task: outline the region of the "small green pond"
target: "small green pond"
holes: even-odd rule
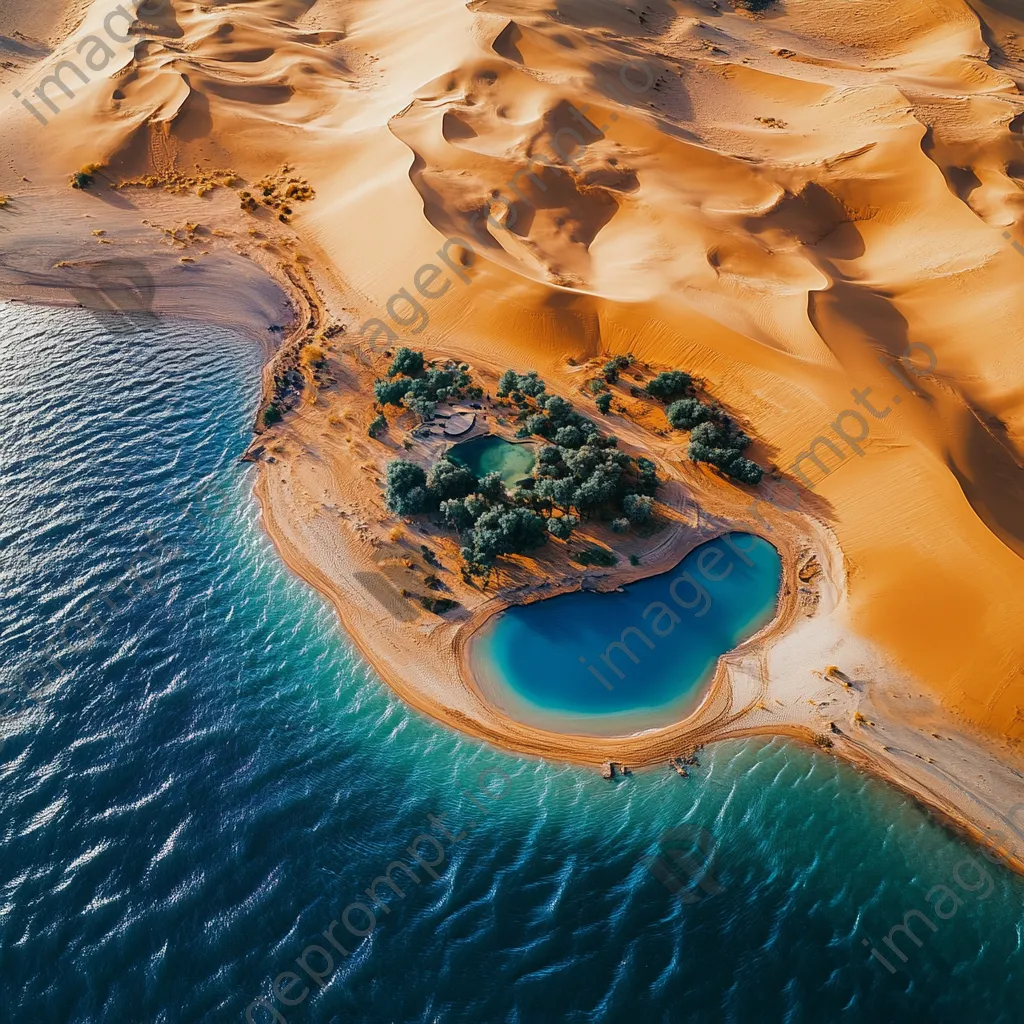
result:
[[[478,478],[494,472],[499,473],[506,486],[511,489],[520,480],[531,475],[535,462],[532,444],[511,443],[495,435],[484,435],[455,445],[448,453],[448,457],[472,470]]]

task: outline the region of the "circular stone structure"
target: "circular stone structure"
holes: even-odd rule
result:
[[[445,421],[444,428],[444,434],[447,436],[460,436],[472,429],[475,423],[475,413],[454,413]]]

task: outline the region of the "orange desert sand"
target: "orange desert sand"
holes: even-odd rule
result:
[[[294,363],[307,381],[300,404],[253,443],[265,523],[287,564],[331,598],[355,643],[405,701],[444,722],[517,751],[583,763],[660,764],[701,742],[750,733],[794,735],[887,778],[975,836],[1000,832],[1024,794],[1024,101],[1024,19],[1015,0],[779,0],[756,14],[724,0],[256,0],[239,4],[151,0],[136,16],[110,18],[114,0],[49,5],[0,0],[0,232],[0,295],[14,300],[81,303],[107,260],[150,269],[158,312],[235,325],[267,345],[266,384]],[[371,440],[372,383],[389,361],[359,338],[369,318],[387,320],[404,345],[471,363],[473,377],[493,395],[498,372],[532,368],[631,451],[658,461],[663,531],[614,541],[621,563],[611,570],[569,566],[562,542],[547,544],[536,559],[504,558],[487,588],[462,583],[455,537],[388,515],[382,500],[383,467],[397,452],[425,462],[433,444],[412,438],[416,417],[389,409],[388,433]],[[498,607],[581,586],[608,588],[671,566],[698,543],[732,528],[759,532],[779,547],[786,573],[776,621],[722,661],[705,703],[687,722],[618,739],[562,735],[518,724],[480,694],[466,669],[466,639]],[[756,441],[748,455],[776,472],[752,490],[687,459],[684,434],[668,429],[661,405],[631,396],[626,372],[608,416],[597,416],[581,385],[610,355],[630,352],[652,372],[677,366],[700,376]],[[791,471],[794,460],[870,387],[876,409],[900,401],[841,462],[825,448],[826,475],[809,463],[810,487]],[[427,263],[440,264],[451,287],[425,304],[430,324],[419,334],[389,321],[387,303]],[[422,542],[437,550],[461,609],[439,617],[405,596],[424,594]],[[890,369],[912,342],[935,353],[935,366],[903,387]],[[71,190],[71,173],[95,164],[92,187]],[[799,503],[780,501],[779,478],[798,484]],[[486,404],[473,435],[494,427],[498,410]],[[454,270],[436,255],[453,235],[470,243],[447,248]]]

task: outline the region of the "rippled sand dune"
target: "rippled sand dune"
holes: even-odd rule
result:
[[[492,365],[536,368],[552,381],[568,380],[568,362],[619,352],[702,375],[757,441],[751,455],[798,483],[798,512],[827,526],[839,544],[845,599],[835,613],[851,633],[873,643],[965,723],[1019,750],[1024,737],[1024,102],[1024,15],[1008,0],[782,0],[757,13],[720,3],[604,0],[334,0],[196,4],[153,0],[137,19],[146,39],[111,45],[112,59],[66,97],[51,86],[59,114],[36,99],[47,125],[20,103],[61,59],[73,59],[102,28],[110,3],[70,5],[63,18],[5,0],[0,7],[3,121],[1,190],[13,197],[0,222],[22,240],[53,215],[140,221],[159,200],[139,190],[115,193],[121,203],[69,192],[66,178],[82,164],[100,163],[111,180],[226,167],[250,182],[288,163],[316,190],[286,226],[264,217],[261,244],[224,190],[182,200],[181,211],[223,232],[206,263],[234,247],[280,272],[301,251],[326,322],[345,324],[351,341],[453,236],[465,270],[419,319],[392,326],[402,342]],[[766,481],[751,511],[790,503]],[[891,366],[909,347],[919,374],[898,381]],[[680,435],[676,460],[699,486]],[[798,459],[821,437],[820,465]]]

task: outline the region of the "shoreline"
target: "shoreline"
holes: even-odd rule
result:
[[[579,573],[560,581],[524,578],[513,565],[505,585],[475,604],[460,621],[416,622],[422,630],[380,630],[380,608],[368,608],[366,591],[351,579],[360,566],[374,572],[389,559],[371,544],[373,516],[380,517],[379,489],[368,489],[357,471],[340,480],[326,455],[339,454],[340,437],[329,437],[321,452],[325,397],[314,388],[276,429],[255,434],[250,450],[269,443],[285,447],[273,464],[259,456],[255,493],[268,535],[287,566],[331,601],[348,636],[384,681],[404,702],[441,723],[510,751],[595,767],[605,762],[647,769],[709,742],[747,736],[785,736],[820,748],[820,737],[829,738],[834,754],[905,792],[953,827],[977,840],[1006,826],[1004,811],[1015,802],[1021,778],[1011,764],[1020,757],[1007,746],[996,758],[992,739],[976,736],[932,699],[913,711],[918,720],[934,720],[957,737],[957,751],[986,766],[987,778],[957,787],[943,780],[957,770],[946,755],[925,754],[925,733],[876,705],[867,689],[845,689],[821,679],[821,668],[844,649],[863,665],[874,689],[894,684],[923,690],[891,660],[835,619],[846,599],[846,566],[834,535],[810,515],[769,510],[770,538],[749,515],[749,495],[671,460],[669,444],[634,425],[617,431],[626,445],[645,439],[662,475],[669,475],[664,497],[674,519],[642,566],[622,566],[599,574]],[[466,644],[487,618],[513,603],[571,592],[583,583],[600,592],[673,569],[690,550],[720,534],[738,530],[765,537],[780,553],[783,573],[776,616],[743,644],[720,658],[702,704],[681,722],[623,737],[598,737],[528,728],[487,704],[469,681]],[[206,260],[205,277],[197,279],[191,266],[180,286],[156,288],[152,311],[183,315],[172,300],[189,295],[188,319],[228,322],[260,344],[265,353],[263,410],[276,361],[330,318],[315,286],[312,298],[295,280],[299,270],[310,286],[309,268],[293,263],[288,268],[239,250]],[[295,465],[308,475],[311,449],[320,465],[322,493],[336,510],[342,500],[351,507],[326,517],[288,485]],[[345,402],[356,403],[344,423],[360,432],[358,377],[363,366],[351,352],[331,356]],[[35,282],[21,287],[0,278],[0,293],[13,301],[62,305]],[[813,557],[824,571],[812,597],[802,585],[798,571]],[[800,667],[790,679],[779,653],[809,628],[813,643],[784,655]],[[873,725],[828,732],[828,721],[852,717],[862,706]],[[689,531],[688,489],[701,490],[698,529]],[[286,308],[292,318],[278,338],[268,337],[264,320],[280,323]],[[155,267],[180,273],[171,259],[154,248]],[[904,744],[897,753],[879,734],[897,732]],[[251,287],[238,294],[238,270],[246,267]],[[101,255],[83,238],[78,259]],[[1024,850],[1017,846],[1010,863],[1024,872]],[[474,370],[492,372],[499,364],[473,359]],[[224,304],[224,280],[232,281],[231,302]],[[368,453],[370,443],[357,439],[352,446]],[[331,544],[324,544],[323,527],[331,527]],[[345,451],[349,471],[355,452]],[[62,239],[64,258],[72,242]],[[389,645],[387,637],[407,640]],[[350,529],[338,532],[339,519]]]
[[[658,766],[710,742],[747,736],[784,736],[832,753],[906,793],[957,830],[977,840],[1006,828],[998,809],[1012,807],[1019,784],[1015,769],[993,755],[991,742],[971,733],[934,703],[924,712],[938,717],[944,729],[958,733],[961,746],[988,764],[993,799],[979,791],[954,792],[926,770],[915,772],[889,755],[884,744],[871,734],[876,725],[851,725],[861,706],[872,724],[881,718],[865,689],[848,688],[820,679],[804,690],[799,683],[781,681],[768,665],[776,650],[805,619],[812,628],[841,609],[846,587],[844,559],[830,530],[804,516],[806,534],[795,528],[789,515],[771,509],[772,534],[767,537],[746,514],[748,496],[737,488],[730,501],[712,505],[708,526],[697,532],[678,531],[659,542],[658,557],[639,566],[622,565],[587,580],[589,590],[608,591],[631,582],[671,571],[691,550],[723,533],[739,531],[763,537],[780,552],[782,573],[777,610],[771,621],[738,647],[719,658],[715,673],[697,710],[680,721],[618,737],[558,731],[525,725],[488,701],[473,678],[468,649],[471,640],[487,619],[513,605],[545,599],[579,590],[585,573],[556,582],[544,577],[513,587],[502,587],[476,605],[458,625],[442,621],[429,627],[430,644],[414,640],[395,648],[381,643],[376,614],[361,607],[357,591],[324,572],[311,554],[319,545],[298,539],[278,518],[278,504],[294,520],[310,516],[311,509],[298,510],[293,489],[274,479],[280,463],[260,466],[257,490],[269,536],[289,567],[331,600],[347,635],[390,688],[412,707],[464,733],[526,756],[542,757],[598,768],[608,762],[634,770]],[[852,648],[884,685],[919,687],[890,660],[844,626],[818,640],[822,669],[837,646]],[[826,578],[810,598],[798,571],[816,558]],[[1015,848],[1010,863],[1024,873],[1024,845]],[[415,654],[416,685],[404,675],[411,654]],[[845,715],[852,722],[831,733],[829,724]],[[814,660],[814,648],[800,652],[807,677],[806,663]],[[306,443],[312,437],[303,424],[298,431]],[[415,540],[438,538],[419,530]],[[307,407],[296,414],[299,419],[314,412]],[[294,443],[286,424],[280,433]],[[896,720],[879,728],[899,728]],[[682,486],[674,473],[671,485]],[[829,587],[835,593],[821,601]],[[1009,748],[1002,756],[1013,761]]]

